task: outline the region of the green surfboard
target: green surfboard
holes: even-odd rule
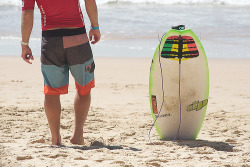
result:
[[[207,58],[203,47],[200,41],[193,31],[189,29],[185,30],[182,25],[167,32],[162,38],[155,51],[152,61],[149,80],[149,94],[151,111],[154,122],[156,118],[155,127],[161,139],[171,139],[175,138],[179,140],[195,140],[201,128],[207,108],[209,92],[209,71]]]

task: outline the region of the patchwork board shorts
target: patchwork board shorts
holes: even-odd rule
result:
[[[89,94],[91,90],[95,85],[94,78],[94,74],[95,64],[93,58],[92,52],[86,32],[85,28],[81,27],[83,28],[69,29],[47,30],[42,32],[41,55],[41,68],[44,80],[44,94],[49,95],[59,95],[68,93],[69,77],[69,71],[70,71],[75,80],[75,84],[78,95],[85,95]]]

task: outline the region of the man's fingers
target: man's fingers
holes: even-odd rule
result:
[[[35,60],[34,59],[33,55],[24,55],[20,56],[22,57],[24,61],[30,64],[33,64],[29,61],[31,60]]]
[[[25,62],[30,63],[28,64],[32,64],[30,60],[34,60],[34,57],[33,57],[31,49],[30,50],[29,46],[25,45],[22,45],[22,52],[21,56]]]
[[[95,44],[100,40],[100,37],[96,35],[94,36],[94,40],[90,43]]]
[[[94,37],[92,41],[91,39],[91,43],[94,44],[95,44],[95,39]]]
[[[93,35],[90,31],[89,34],[89,40],[92,41]]]
[[[29,59],[25,58],[23,58],[24,61],[30,64],[32,64]]]
[[[91,43],[94,44],[95,42],[95,35],[92,35],[90,38]]]
[[[94,44],[96,43],[96,39],[94,35],[92,37],[91,43]]]
[[[101,35],[99,30],[93,30],[92,28],[89,32],[89,36],[91,43],[92,44],[96,44],[100,39]]]
[[[28,60],[25,60],[27,63],[31,64],[33,63]]]

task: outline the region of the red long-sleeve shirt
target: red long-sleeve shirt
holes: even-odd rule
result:
[[[36,1],[37,5],[39,7],[41,14],[42,31],[46,30],[57,27],[84,27],[84,20],[79,1],[80,0],[22,0],[22,10],[34,10],[35,1]]]

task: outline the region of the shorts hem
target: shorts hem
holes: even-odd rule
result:
[[[91,89],[95,87],[95,81],[93,78],[93,80],[89,82],[89,83],[84,86],[82,86],[75,81],[76,91],[78,94],[84,96],[84,95],[88,95],[91,91]]]
[[[46,95],[61,95],[68,94],[68,92],[63,92],[65,93],[43,93]]]
[[[90,91],[83,94],[78,92],[77,90],[77,93],[78,95],[83,96],[89,95],[91,93],[91,89]]]
[[[93,87],[91,88],[90,89],[90,90],[83,93],[81,93],[81,92],[77,90],[76,92],[80,95],[83,96],[87,95],[91,93],[91,89],[93,88],[95,87]]]

